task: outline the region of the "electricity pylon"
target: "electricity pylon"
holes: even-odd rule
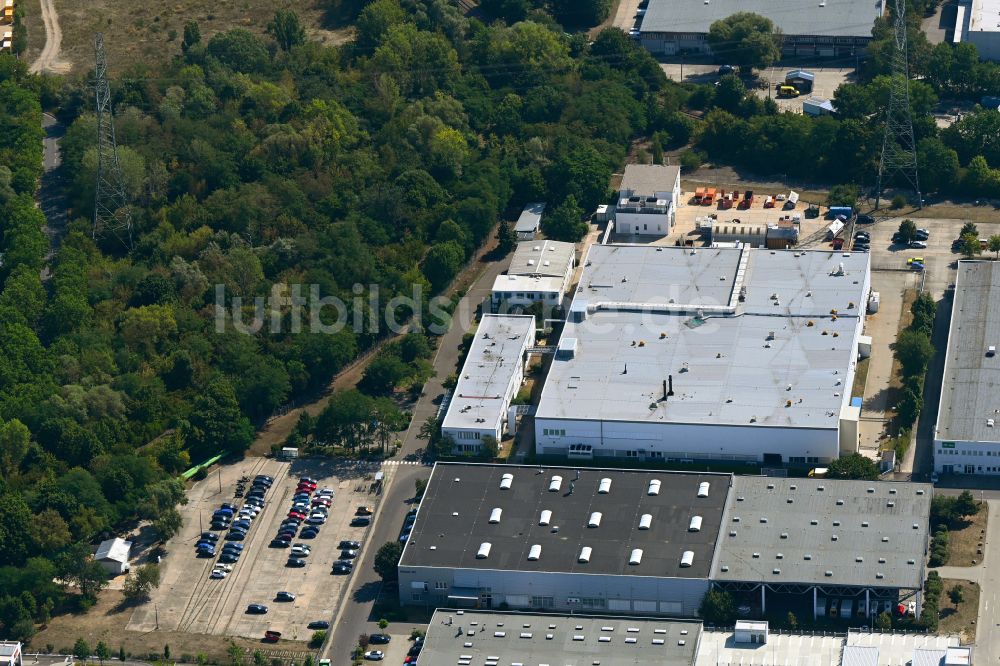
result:
[[[97,145],[97,164],[93,229],[92,234],[95,240],[110,234],[119,240],[128,250],[132,250],[132,221],[131,212],[123,180],[116,142],[109,84],[107,78],[107,60],[102,33],[97,33],[95,39],[96,66],[95,79]]]
[[[910,107],[906,25],[905,20],[905,0],[895,0],[894,35],[889,104],[886,112],[885,131],[876,187],[876,209],[878,209],[884,184],[900,183],[904,180],[915,190],[917,206],[922,208],[922,199],[919,184],[917,158]]]

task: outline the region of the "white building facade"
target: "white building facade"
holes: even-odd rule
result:
[[[608,457],[642,460],[729,461],[801,465],[825,463],[857,450],[859,410],[851,407],[851,389],[856,369],[870,278],[866,253],[804,252],[743,248],[697,249],[607,245],[591,247],[535,416],[536,454],[581,459]]]
[[[989,261],[960,261],[954,297],[934,440],[934,465],[936,473],[1000,475],[1000,356],[996,353],[1000,344],[1000,264]]]
[[[628,164],[625,169],[614,215],[616,233],[626,235],[661,236],[668,235],[673,226],[680,197],[680,168],[676,166],[633,164]]]
[[[442,435],[453,439],[455,453],[475,453],[481,448],[483,437],[491,437],[499,442],[508,429],[509,408],[523,381],[528,349],[535,344],[535,318],[530,315],[504,315],[486,314],[482,318],[462,369],[442,425]]]

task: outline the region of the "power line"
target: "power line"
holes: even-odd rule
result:
[[[132,250],[132,217],[122,176],[114,128],[110,89],[107,77],[107,59],[102,32],[95,35],[95,54],[96,58],[95,83],[97,146],[97,162],[93,227],[92,234],[95,240],[109,233],[117,238],[128,250]]]
[[[918,168],[910,105],[907,51],[907,34],[905,20],[905,0],[895,0],[894,23],[894,47],[890,83],[890,98],[886,113],[885,130],[877,180],[875,210],[879,208],[883,185],[896,181],[899,185],[900,175],[915,192],[917,208],[923,207],[918,176]]]

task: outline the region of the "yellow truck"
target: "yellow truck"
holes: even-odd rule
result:
[[[786,85],[778,85],[778,97],[787,98],[793,98],[799,96],[799,92],[794,86]]]

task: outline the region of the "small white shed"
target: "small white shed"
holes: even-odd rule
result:
[[[95,560],[99,562],[107,571],[111,576],[115,576],[128,572],[130,568],[129,564],[132,542],[119,538],[115,538],[104,541],[100,544],[95,555]]]
[[[742,620],[736,622],[734,640],[738,644],[757,644],[762,645],[767,643],[768,629],[768,622],[764,621],[748,621]]]

